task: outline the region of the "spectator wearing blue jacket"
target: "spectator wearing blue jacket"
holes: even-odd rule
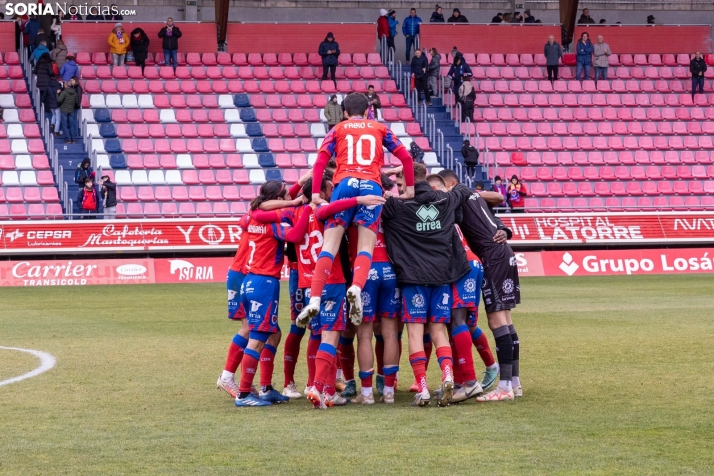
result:
[[[468,73],[470,75],[473,73],[469,66],[464,60],[462,54],[457,52],[455,55],[453,63],[447,75],[452,79],[452,88],[457,101],[459,100],[458,90],[463,82],[463,76]]]
[[[38,33],[41,28],[41,25],[37,17],[33,15],[28,22],[24,25],[24,33],[28,35],[29,44],[30,52],[34,51],[35,45],[35,40]]]
[[[590,70],[592,63],[592,57],[594,50],[594,45],[590,42],[588,33],[583,32],[580,39],[576,45],[576,56],[577,62],[576,75],[576,79],[582,81],[580,73],[584,71],[584,79],[587,80],[590,76]]]
[[[35,64],[43,54],[49,54],[50,52],[47,46],[46,42],[42,41],[33,52],[31,56],[31,62],[32,60]]]
[[[60,70],[60,74],[63,81],[67,81],[71,80],[74,76],[79,76],[79,69],[74,56],[70,55],[71,56],[67,56],[67,60]]]
[[[412,48],[418,48],[418,42],[417,38],[420,33],[420,25],[423,21],[416,14],[416,9],[412,8],[410,11],[410,16],[405,19],[402,27],[402,31],[406,39],[406,60],[409,62]]]
[[[388,46],[396,51],[394,40],[398,33],[397,30],[397,26],[399,22],[396,18],[396,11],[392,9],[388,13],[388,17],[390,33],[388,40]]]

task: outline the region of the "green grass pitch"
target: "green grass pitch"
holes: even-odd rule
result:
[[[313,411],[305,400],[265,409],[239,409],[214,386],[236,325],[225,319],[225,291],[222,285],[164,285],[69,288],[3,288],[0,292],[0,345],[45,350],[57,358],[57,367],[32,379],[0,387],[0,474],[233,474],[388,475],[623,474],[714,474],[714,276],[677,276],[562,278],[523,278],[523,303],[513,315],[522,341],[521,374],[525,396],[514,402],[479,404],[471,402],[446,408],[413,408],[406,388],[413,379],[406,355],[402,359],[397,404]],[[0,350],[0,381],[29,371],[39,364],[34,356]],[[281,326],[287,330],[287,294],[282,292]],[[282,390],[282,344],[274,378]],[[304,340],[297,385],[305,383]],[[438,377],[432,356],[430,382],[435,387]]]

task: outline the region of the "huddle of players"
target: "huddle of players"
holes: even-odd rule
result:
[[[511,233],[490,211],[485,198],[495,205],[504,199],[498,194],[476,194],[460,183],[452,170],[428,176],[422,164],[414,164],[405,148],[385,125],[364,119],[368,104],[365,95],[354,93],[344,98],[349,120],[339,124],[326,136],[313,169],[313,178],[287,189],[283,182],[266,182],[241,224],[245,232],[228,275],[229,317],[242,321],[241,329],[230,344],[226,366],[216,384],[234,397],[236,406],[265,406],[300,397],[293,376],[301,339],[309,327],[307,397],[317,409],[346,404],[349,387],[340,394],[336,390],[338,368],[337,347],[347,345],[347,310],[357,333],[361,391],[353,403],[372,404],[373,351],[372,336],[377,334],[378,387],[384,403],[393,403],[401,346],[401,324],[405,324],[409,337],[409,357],[415,378],[414,405],[425,406],[432,400],[426,381],[427,356],[425,325],[442,371],[442,382],[434,395],[440,407],[476,396],[478,401],[510,400],[522,394],[518,377],[518,339],[509,314],[520,300],[516,260],[506,241]],[[288,246],[288,258],[291,265],[291,328],[285,343],[285,388],[282,394],[272,388],[273,360],[281,337],[278,322],[279,281],[285,242],[295,244],[293,257]],[[486,395],[475,374],[471,345],[480,341],[481,355],[490,354],[485,337],[475,325],[482,281],[488,320],[496,341],[500,372],[499,385]],[[382,145],[402,162],[404,187],[399,196],[382,193],[393,185],[380,173],[384,162]],[[484,384],[491,386],[499,368],[491,359]],[[251,385],[260,366],[260,392]],[[335,155],[335,170],[325,172],[326,164]],[[241,380],[236,384],[234,374],[241,365]],[[352,263],[352,274],[342,272]],[[311,197],[311,203],[303,205],[304,197]],[[346,230],[350,238],[344,246]]]

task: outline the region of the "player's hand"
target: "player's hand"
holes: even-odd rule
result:
[[[380,196],[372,195],[368,195],[364,196],[357,196],[357,202],[359,205],[370,206],[375,206],[384,204],[386,201],[386,199]]]
[[[303,195],[301,195],[290,201],[290,205],[293,206],[298,206],[302,205],[306,202],[307,198]]]
[[[319,205],[313,202],[310,202],[309,205],[313,211],[316,209]]]
[[[318,205],[322,203],[328,203],[323,199],[321,198],[319,193],[313,193],[311,203],[313,203],[316,205]]]
[[[386,191],[383,193],[383,197],[386,199],[392,197],[393,197],[393,195],[391,191]]]
[[[398,197],[396,198],[405,199],[410,199],[414,197],[414,186],[407,186],[405,192]]]
[[[498,244],[503,244],[507,243],[507,233],[503,230],[498,230],[492,239]]]
[[[301,187],[302,186],[313,176],[313,169],[309,169],[306,174],[305,174],[299,178],[298,183]]]
[[[396,175],[402,173],[403,169],[403,166],[401,165],[396,167],[388,169],[385,170],[384,173],[389,176],[392,175]]]

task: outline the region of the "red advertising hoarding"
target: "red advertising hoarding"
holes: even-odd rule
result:
[[[13,221],[0,224],[0,254],[35,254],[139,252],[183,251],[200,252],[237,249],[241,234],[237,218],[222,219],[180,219],[41,221]],[[613,213],[502,214],[504,224],[513,230],[512,246],[568,246],[594,245],[709,244],[714,243],[714,212],[648,212],[628,213]]]

